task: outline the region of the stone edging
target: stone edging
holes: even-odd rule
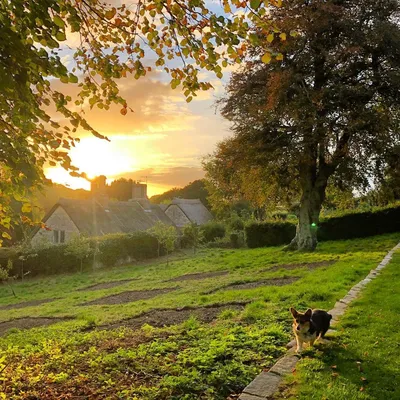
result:
[[[268,372],[262,372],[245,388],[239,398],[239,400],[249,400],[272,399],[273,394],[277,392],[278,388],[281,383],[284,376],[292,372],[300,358],[295,352],[295,339],[287,344],[288,352],[281,358],[277,362]],[[370,271],[366,278],[365,278],[351,288],[347,295],[337,302],[329,312],[332,316],[332,325],[336,324],[341,316],[345,313],[347,307],[353,300],[357,298],[361,290],[372,280],[379,275],[381,270],[389,263],[395,251],[400,249],[400,243],[387,253],[387,254],[376,268]]]

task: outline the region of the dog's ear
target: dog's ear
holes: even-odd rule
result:
[[[306,317],[311,318],[312,314],[312,309],[310,308],[305,312],[305,316],[308,316]]]
[[[292,307],[291,306],[290,311],[294,318],[296,318],[298,314],[298,312]]]

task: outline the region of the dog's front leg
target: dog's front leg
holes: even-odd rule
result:
[[[297,336],[296,337],[297,347],[296,352],[300,354],[302,352],[303,348],[303,340],[301,339]]]

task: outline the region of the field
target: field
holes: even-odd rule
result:
[[[385,235],[366,239],[321,243],[315,253],[289,253],[277,248],[226,250],[203,250],[195,256],[180,254],[167,266],[165,260],[81,274],[58,276],[21,282],[13,286],[18,298],[14,298],[7,286],[0,287],[0,342],[1,398],[80,399],[233,399],[262,369],[268,369],[285,350],[285,344],[291,339],[289,307],[315,307],[329,309],[355,283],[367,274],[399,240],[399,235]]]
[[[378,277],[365,288],[360,298],[355,301],[341,320],[336,333],[327,345],[322,348],[316,348],[304,355],[303,359],[298,363],[295,375],[288,378],[288,383],[278,399],[298,399],[307,400],[312,399],[363,400],[375,400],[400,399],[400,366],[398,354],[399,346],[400,311],[400,289],[398,283],[400,279],[400,254],[398,253]]]

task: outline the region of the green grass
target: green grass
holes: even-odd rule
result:
[[[400,364],[399,360],[400,305],[400,253],[398,253],[380,275],[364,289],[360,298],[353,303],[341,320],[337,331],[328,345],[321,345],[315,350],[311,350],[298,364],[295,375],[288,378],[288,385],[279,398],[292,399],[379,400],[400,399]]]
[[[70,316],[74,319],[43,328],[21,331],[11,330],[0,341],[0,370],[5,398],[22,399],[28,394],[44,399],[52,399],[64,394],[94,398],[165,399],[225,399],[229,394],[238,393],[264,368],[270,367],[277,358],[285,352],[285,345],[290,339],[290,324],[289,305],[300,308],[313,307],[328,309],[356,283],[368,273],[399,240],[399,235],[386,235],[367,239],[321,243],[315,253],[287,253],[278,248],[227,250],[204,250],[195,256],[173,260],[168,267],[164,262],[129,266],[83,274],[59,276],[25,281],[14,286],[19,298],[15,300],[6,286],[0,287],[0,305],[15,303],[36,299],[57,298],[54,302],[22,309],[0,310],[0,321],[29,316]],[[85,330],[85,328],[121,320],[155,308],[173,308],[185,306],[200,306],[232,301],[250,301],[243,311],[225,311],[212,324],[203,324],[192,318],[180,325],[159,329],[147,326],[137,331],[122,328],[114,330]],[[178,290],[147,300],[117,305],[79,306],[84,302],[129,290],[141,290],[179,286]],[[243,290],[218,291],[209,295],[204,292],[235,282],[243,282],[285,276],[297,276],[301,279],[290,285],[278,287],[269,286]],[[311,262],[338,259],[335,264],[312,271],[305,269],[267,271],[269,265]],[[229,275],[197,281],[165,282],[170,278],[189,273],[228,270]],[[129,278],[141,278],[107,290],[85,292],[76,290],[96,283]]]

